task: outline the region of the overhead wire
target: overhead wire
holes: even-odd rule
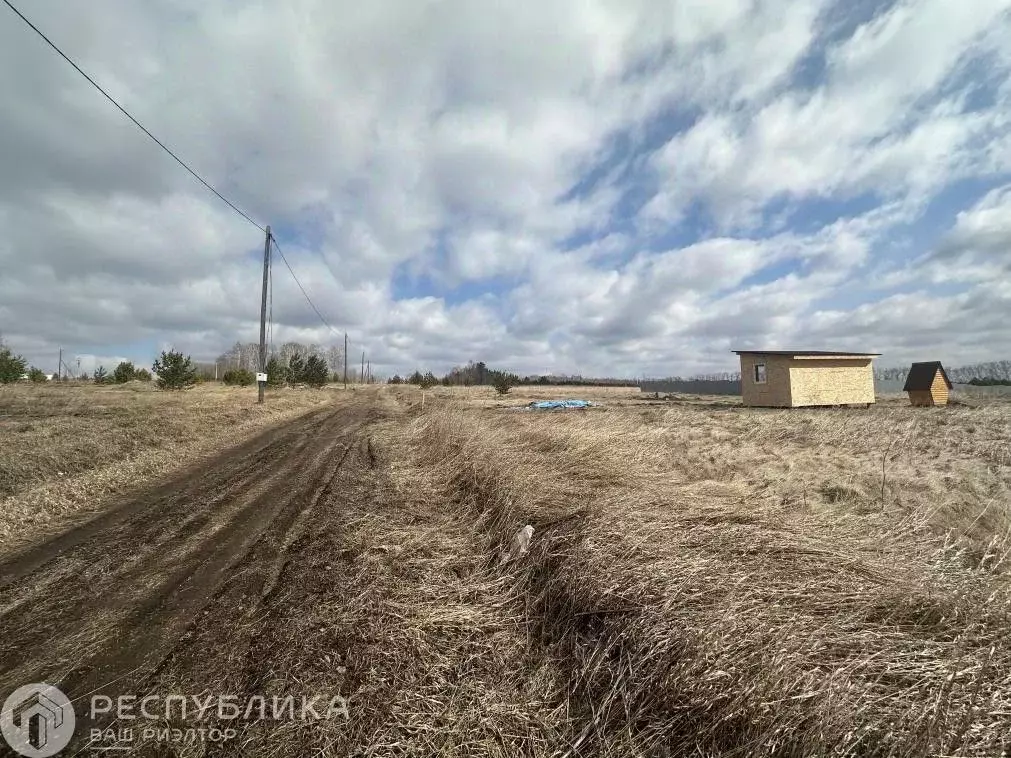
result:
[[[148,129],[100,85],[16,7],[8,0],[0,0],[49,46],[56,52],[138,128],[206,188],[239,215],[263,233],[267,233],[266,227],[256,221],[214,187]],[[270,235],[271,241],[306,300],[324,325],[333,333],[339,337],[343,335],[331,326],[311,299],[278,245],[275,236]],[[268,272],[270,276],[271,340],[272,342],[272,273]],[[332,276],[334,272],[328,267]]]
[[[292,268],[277,242],[275,237],[271,234],[271,240],[275,249],[283,262],[306,300],[322,323],[334,334],[338,336],[342,336],[342,334],[332,327],[313,302]]]
[[[265,232],[265,228],[253,219],[214,187],[184,161],[128,111],[72,59],[65,53],[18,9],[8,0],[0,0],[9,8],[27,25],[124,115],[163,150],[215,195],[243,218],[261,231]]]

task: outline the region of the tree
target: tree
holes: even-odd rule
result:
[[[503,396],[509,393],[511,385],[510,377],[504,373],[497,373],[493,381],[493,385],[498,394]]]
[[[29,380],[34,383],[43,383],[47,381],[47,376],[42,370],[34,366],[29,369],[28,374]]]
[[[417,370],[407,379],[407,383],[415,385],[421,385],[423,381],[423,376],[420,371]]]
[[[326,349],[324,356],[331,372],[335,374],[342,374],[344,358],[343,347],[331,346]]]
[[[27,362],[22,356],[13,354],[9,348],[0,343],[0,383],[4,384],[8,384],[16,382],[20,380],[24,374],[27,366]]]
[[[432,372],[428,371],[422,378],[419,386],[423,389],[428,389],[438,384],[438,380]]]
[[[101,365],[94,371],[93,378],[94,383],[99,385],[108,383],[109,379],[105,367]]]
[[[301,355],[297,353],[289,357],[287,372],[287,380],[289,384],[295,384],[304,381],[305,362]]]
[[[157,385],[160,389],[175,390],[185,389],[196,384],[197,376],[197,369],[193,366],[190,356],[185,356],[179,351],[163,351],[159,359],[153,363],[153,373],[158,376]]]
[[[254,373],[246,369],[231,369],[224,373],[222,380],[225,384],[239,386],[247,386],[251,385],[256,381],[256,377]]]
[[[144,382],[150,382],[152,379],[152,375],[147,369],[141,368],[135,370],[134,375],[134,379]]]
[[[319,388],[325,386],[329,377],[329,369],[326,361],[320,356],[314,354],[309,356],[302,373],[302,380],[311,386]]]
[[[396,374],[389,379],[388,383],[391,384],[398,384],[398,385],[403,383],[403,379],[398,375],[400,374]]]
[[[117,383],[125,383],[135,378],[136,372],[134,364],[128,361],[123,361],[117,365],[113,373],[113,380]]]
[[[285,366],[278,357],[272,355],[267,362],[265,369],[267,376],[267,385],[271,387],[276,387],[280,386],[284,383],[286,374]]]

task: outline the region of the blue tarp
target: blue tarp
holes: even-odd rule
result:
[[[560,400],[538,401],[531,402],[528,407],[536,409],[551,409],[574,408],[586,408],[592,405],[589,401],[572,399]]]

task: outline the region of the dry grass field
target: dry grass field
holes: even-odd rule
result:
[[[364,635],[388,637],[385,656],[399,659],[400,684],[380,694],[390,716],[377,730],[383,744],[409,744],[413,755],[788,755],[1001,756],[1011,749],[1011,449],[1011,404],[912,409],[896,397],[867,410],[752,410],[725,398],[656,404],[629,394],[539,390],[498,398],[490,390],[434,391],[422,414],[416,391],[401,391],[412,408],[410,424],[386,431],[395,484],[413,517],[396,527],[389,515],[367,527],[374,541],[398,546],[399,595],[381,621],[356,616]],[[545,395],[587,397],[603,404],[589,411],[511,412],[499,407]],[[535,528],[529,554],[502,563],[514,534],[527,523]]]
[[[57,569],[101,563],[60,607],[97,650],[105,650],[98,629],[114,629],[141,654],[150,606],[163,615],[158,663],[135,684],[139,692],[339,693],[348,699],[350,722],[244,723],[235,742],[216,753],[255,756],[643,756],[948,756],[994,758],[1011,752],[1011,404],[978,400],[942,409],[913,409],[897,396],[868,409],[766,410],[741,408],[735,398],[658,399],[627,390],[521,387],[502,398],[489,389],[390,387],[369,390],[286,429],[275,443],[226,454],[213,481],[135,503],[126,538],[117,532],[79,543]],[[339,393],[281,393],[258,409],[250,392],[205,388],[181,395],[126,389],[20,389],[2,397],[4,517],[10,535],[81,506],[79,501],[148,478]],[[0,648],[14,663],[27,641],[43,649],[49,639],[34,629],[30,608],[47,607],[12,584],[0,605],[22,629]],[[570,397],[598,403],[586,411],[525,411],[530,400]],[[133,745],[138,755],[208,755],[202,746]],[[101,557],[124,538],[147,548],[126,562]],[[87,611],[92,597],[107,598],[110,625]],[[515,549],[514,536],[527,524],[534,529],[528,552]],[[260,514],[258,538],[241,534],[249,514]],[[218,508],[230,526],[198,528]],[[176,574],[188,594],[185,605],[172,600]],[[19,662],[22,673],[45,672],[44,662]],[[23,581],[28,590],[47,581],[41,573]],[[124,597],[136,598],[142,613],[131,615]],[[155,606],[145,587],[162,584]]]
[[[177,470],[201,456],[236,443],[261,428],[298,415],[325,401],[333,393],[307,390],[279,390],[269,393],[269,404],[257,405],[255,388],[234,388],[205,383],[185,392],[160,392],[149,383],[131,382],[125,385],[99,386],[88,384],[40,385],[22,384],[0,387],[0,552],[64,525],[65,519],[104,507],[110,498]]]

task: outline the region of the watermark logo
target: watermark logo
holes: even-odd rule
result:
[[[0,732],[10,747],[19,754],[31,758],[45,758],[55,755],[70,743],[75,727],[75,714],[71,702],[57,687],[44,683],[32,683],[18,688],[4,701],[0,715]]]

